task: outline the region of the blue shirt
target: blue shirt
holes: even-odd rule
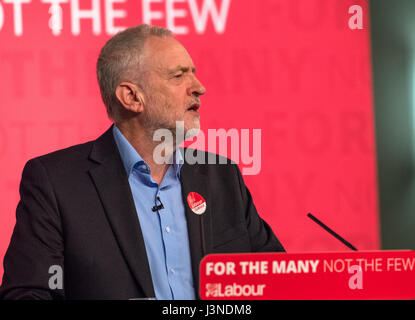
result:
[[[157,184],[150,174],[150,168],[134,148],[123,135],[119,129],[114,125],[113,134],[125,168],[132,193],[144,240],[154,288],[157,299],[165,300],[180,299],[186,300],[195,299],[187,225],[180,181],[180,171],[183,161],[181,152],[177,151],[177,161],[170,165],[160,185]],[[164,207],[156,212],[151,211],[153,207],[160,204],[156,197],[159,197]]]

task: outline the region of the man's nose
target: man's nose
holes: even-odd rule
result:
[[[206,89],[205,88],[199,80],[194,75],[194,80],[192,85],[193,86],[189,87],[188,92],[189,95],[194,95],[198,96],[202,95],[206,93]]]

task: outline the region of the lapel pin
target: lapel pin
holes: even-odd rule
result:
[[[204,198],[198,193],[194,192],[190,192],[187,197],[187,201],[190,208],[194,213],[199,215],[203,214],[206,210],[206,202]]]

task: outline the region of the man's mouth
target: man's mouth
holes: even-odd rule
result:
[[[192,104],[187,110],[188,111],[193,111],[197,112],[199,110],[200,106],[200,104],[196,103]]]

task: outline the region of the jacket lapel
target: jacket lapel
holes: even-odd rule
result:
[[[208,166],[190,165],[185,162],[182,167],[180,176],[181,180],[183,200],[187,223],[190,248],[192,265],[193,279],[197,296],[200,300],[199,289],[199,266],[201,261],[205,255],[212,251],[211,236],[211,212],[212,204],[209,192],[209,186],[207,185],[206,172],[202,171]],[[197,192],[206,200],[206,211],[201,215],[195,214],[190,208],[187,202],[187,197],[190,192]]]
[[[101,137],[96,140],[91,151],[90,159],[100,164],[90,170],[91,177],[96,187],[106,214],[119,245],[122,253],[128,264],[135,278],[147,297],[155,297],[151,274],[146,252],[145,245],[135,207],[127,176],[120,156],[114,140],[111,126]]]

